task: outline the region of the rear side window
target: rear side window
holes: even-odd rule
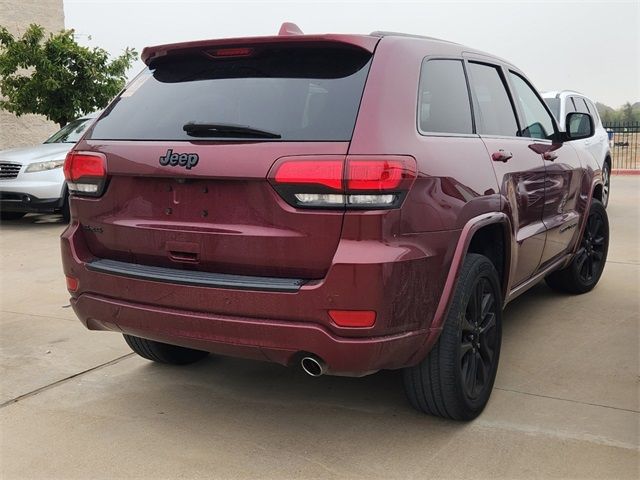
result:
[[[518,136],[518,127],[514,111],[501,76],[497,68],[493,66],[470,62],[469,67],[472,91],[477,105],[477,125],[478,133],[487,135]]]
[[[448,133],[469,134],[473,133],[472,116],[466,78],[461,60],[434,59],[423,62],[421,73],[419,95],[419,126],[421,132]]]
[[[162,58],[141,74],[107,110],[92,132],[91,139],[130,140],[202,140],[202,134],[195,138],[182,129],[187,123],[241,126],[273,133],[286,141],[346,141],[351,139],[371,59],[371,53],[358,48],[346,46],[256,46],[255,48],[238,49],[245,56],[213,57],[202,53],[186,56],[173,56]],[[227,134],[222,140],[234,137]]]
[[[522,115],[522,130],[521,135],[525,137],[544,139],[548,139],[552,138],[555,132],[552,117],[545,108],[543,103],[539,98],[531,86],[519,75],[509,71],[509,75],[514,87],[514,91],[516,99],[520,107]]]

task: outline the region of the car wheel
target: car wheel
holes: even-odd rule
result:
[[[454,296],[440,338],[426,358],[418,365],[404,369],[404,382],[406,394],[412,406],[421,412],[457,420],[471,420],[481,413],[488,401],[493,387],[498,365],[501,343],[502,300],[498,274],[493,264],[484,255],[468,254],[465,259],[456,286]]]
[[[593,198],[579,248],[571,262],[566,268],[552,273],[545,278],[546,282],[552,289],[563,292],[575,294],[585,293],[593,289],[601,277],[607,258],[609,238],[609,227],[607,214],[602,202]]]
[[[172,345],[124,334],[125,340],[131,349],[140,356],[146,359],[161,363],[177,365],[183,365],[193,363],[202,359],[209,355],[208,352]]]
[[[603,183],[602,192],[602,203],[605,208],[609,205],[608,204],[610,193],[610,186],[611,168],[608,162],[604,162],[602,169],[602,179]]]
[[[4,221],[9,220],[17,220],[25,216],[27,214],[24,212],[14,212],[0,211],[0,220]]]

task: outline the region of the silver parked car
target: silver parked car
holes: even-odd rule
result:
[[[60,213],[68,221],[68,195],[62,168],[67,154],[99,114],[93,113],[72,121],[41,144],[30,147],[23,147],[0,151],[0,220],[17,220],[29,212],[46,213]]]

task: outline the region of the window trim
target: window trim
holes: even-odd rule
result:
[[[424,56],[420,64],[420,73],[417,87],[416,112],[416,128],[418,133],[424,137],[447,137],[470,138],[478,138],[474,111],[474,107],[471,93],[469,76],[466,67],[466,61],[462,56],[431,55]],[[472,132],[470,133],[440,132],[427,131],[422,130],[420,123],[421,97],[421,89],[423,69],[426,63],[434,60],[444,60],[457,61],[461,63],[465,80],[470,109]]]
[[[554,143],[558,137],[559,131],[556,119],[536,89],[526,77],[524,74],[512,68],[505,68],[507,75],[509,88],[512,90],[512,95],[514,95],[516,91],[515,87],[511,81],[508,74],[512,74],[517,76],[532,90],[534,94],[541,103],[551,120],[554,131],[551,138],[542,138],[526,137],[522,135],[522,120],[525,118],[519,104],[516,103],[517,116],[518,116],[519,129],[518,136],[524,138],[535,141]]]
[[[464,57],[465,66],[469,63],[478,64],[493,68],[496,70],[505,90],[512,109],[518,130],[516,135],[508,135],[486,134],[478,133],[477,135],[482,138],[512,139],[521,138],[525,138],[520,135],[521,131],[521,125],[516,106],[509,84],[507,82],[504,72],[504,66],[498,63],[492,63],[483,59],[469,58]],[[472,93],[471,98],[474,116],[474,125],[478,125],[479,121],[475,116],[476,107],[479,111],[479,105],[476,96]],[[472,92],[471,83],[473,82],[470,74],[469,76],[469,87]]]

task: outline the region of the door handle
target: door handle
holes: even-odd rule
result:
[[[492,160],[498,162],[506,162],[513,157],[513,153],[503,150],[505,149],[501,149],[496,152],[494,152],[491,156]]]
[[[555,153],[551,151],[548,151],[542,154],[543,159],[549,161],[553,161],[558,158],[558,155]]]

